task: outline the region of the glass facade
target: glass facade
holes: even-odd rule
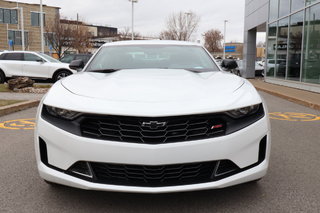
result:
[[[278,8],[279,0],[270,0],[269,7],[270,5],[269,12],[270,10],[269,15],[269,21],[272,21],[278,18]]]
[[[289,14],[290,12],[290,0],[280,0],[279,3],[279,16],[280,18]]]
[[[303,82],[315,84],[320,84],[320,0],[270,0],[269,9],[269,18],[267,38],[267,63],[266,74],[267,78],[273,78],[293,81],[294,82]]]
[[[278,21],[278,30],[277,39],[276,52],[277,50],[276,59],[276,77],[281,78],[285,78],[286,70],[286,64],[288,41],[288,18],[285,18]]]
[[[320,84],[320,3],[307,9],[305,15],[305,25],[304,36],[305,34],[304,43],[304,53],[303,62],[302,81],[310,83],[316,83]]]
[[[298,81],[300,80],[301,60],[302,37],[303,33],[302,34],[303,28],[303,15],[304,15],[303,11],[293,14],[290,18],[289,39],[290,43],[288,47],[288,66],[287,79],[291,80]]]
[[[277,30],[277,23],[272,23],[274,24],[270,24],[268,30],[268,40],[267,59],[267,73],[266,71],[267,76],[272,77],[274,77],[275,69],[275,64],[276,48],[276,44],[277,38],[276,40]]]
[[[291,3],[291,12],[297,11],[298,10],[304,7],[305,1],[303,0],[292,0]]]
[[[319,0],[306,0],[306,5],[310,5],[314,3],[319,2]]]

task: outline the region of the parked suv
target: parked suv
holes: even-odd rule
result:
[[[77,71],[69,68],[68,64],[61,62],[45,54],[41,53],[34,52],[28,51],[9,51],[7,52],[3,52],[0,56],[0,83],[4,82],[6,78],[9,78],[19,76],[25,76],[33,78],[42,79],[53,79],[54,82],[62,78],[72,74]]]
[[[85,64],[89,61],[92,56],[92,54],[70,54],[66,55],[59,60],[64,63],[69,63],[74,60],[82,60],[84,63]]]

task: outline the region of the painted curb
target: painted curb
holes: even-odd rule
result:
[[[38,106],[40,102],[40,100],[34,100],[32,101],[26,101],[13,104],[1,107],[0,108],[0,116],[2,116],[16,112],[24,110],[29,108]]]
[[[257,90],[265,92],[270,94],[287,100],[304,106],[317,110],[320,110],[320,105],[310,102],[300,99],[280,93],[263,88],[258,86],[254,85]]]

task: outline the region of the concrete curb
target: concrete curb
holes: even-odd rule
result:
[[[29,108],[38,106],[40,102],[40,100],[34,100],[30,101],[26,101],[18,103],[5,106],[1,107],[0,108],[0,116],[3,116],[12,113],[27,109]]]
[[[254,85],[257,90],[265,92],[270,94],[287,100],[304,106],[317,110],[320,110],[320,105],[318,104],[312,103],[305,100],[299,99],[298,98],[283,94],[284,93],[279,93],[274,91],[263,88],[256,85]]]

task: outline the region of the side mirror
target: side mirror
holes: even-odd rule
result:
[[[37,59],[36,62],[44,63],[45,61],[42,59]]]
[[[74,70],[78,70],[84,68],[84,63],[82,59],[78,59],[80,60],[75,60],[71,61],[70,65],[69,63],[69,68]]]

